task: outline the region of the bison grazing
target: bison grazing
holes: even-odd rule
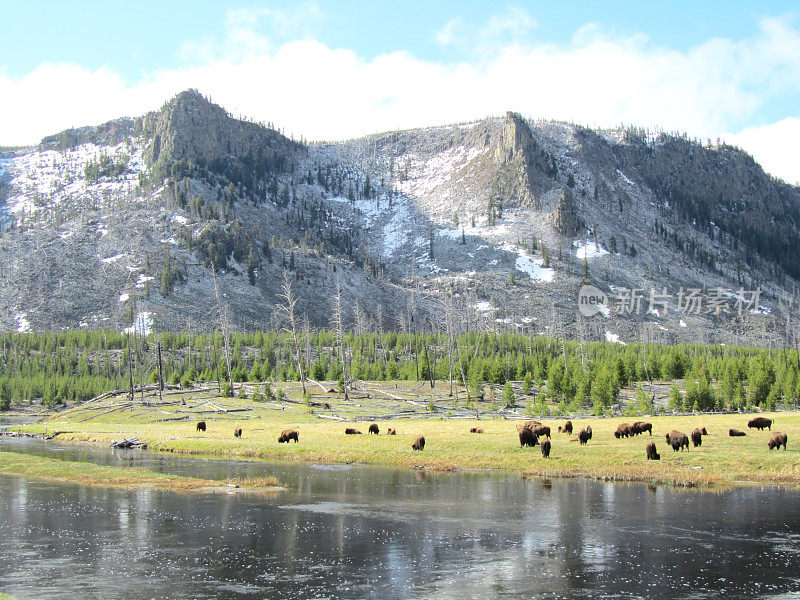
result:
[[[572,434],[573,430],[573,426],[571,421],[569,419],[563,426],[559,426],[558,429],[559,433],[561,433]]]
[[[238,427],[240,428],[235,428],[234,433],[234,437],[239,438],[241,438],[242,434],[242,428]]]
[[[368,434],[373,434],[378,435],[379,433],[379,427],[376,423],[372,423],[371,425],[370,423],[368,430]]]
[[[691,432],[691,440],[694,447],[698,447],[702,445],[702,433],[700,429],[696,428]]]
[[[548,426],[540,425],[535,427],[531,428],[531,430],[535,436],[539,437],[543,436],[549,438],[551,437],[550,432],[550,427]]]
[[[704,435],[708,435],[708,433],[705,427],[702,427],[701,430],[701,434]]]
[[[689,439],[684,433],[673,430],[666,434],[666,440],[667,444],[671,446],[676,453],[679,450],[683,451],[684,446],[688,452],[689,446]]]
[[[387,431],[387,435],[396,435],[396,430],[393,428],[388,428]]]
[[[614,433],[615,438],[618,439],[632,435],[631,430],[631,425],[627,423],[622,423],[618,425],[617,429]]]
[[[646,460],[660,460],[660,456],[657,452],[655,444],[652,441],[647,444],[645,449],[646,451]]]
[[[530,421],[526,421],[523,423],[523,427],[528,427],[526,428],[532,429],[537,426],[539,426],[543,423],[537,420],[528,420]]]
[[[480,434],[484,433],[484,430],[481,428],[477,427],[473,427],[470,429],[470,433],[475,433]]]
[[[278,440],[279,443],[287,443],[293,439],[296,443],[299,442],[299,431],[291,429],[287,429],[282,431]]]
[[[786,450],[787,438],[787,434],[775,432],[768,443],[769,450],[776,449],[780,449],[780,446],[783,446],[783,449]]]
[[[197,431],[201,431],[205,432],[206,430],[206,423],[205,421],[201,421],[197,423],[196,428]]]
[[[416,451],[420,451],[424,450],[425,443],[425,439],[423,435],[418,435],[412,445],[412,449]]]
[[[361,434],[363,433],[354,428],[346,428],[345,430],[345,434],[350,435],[357,434]]]
[[[644,433],[646,430],[652,437],[652,424],[647,422],[635,422],[631,427],[631,435],[636,435]]]
[[[729,436],[732,437],[737,437],[746,436],[746,433],[742,431],[735,429],[729,429]]]
[[[748,428],[755,428],[762,431],[764,427],[771,431],[771,425],[773,422],[772,420],[764,417],[756,417],[747,422]]]
[[[551,447],[551,443],[549,440],[545,439],[541,444],[541,451],[543,458],[549,458]]]
[[[520,445],[523,447],[527,446],[532,447],[538,444],[538,437],[534,434],[533,430],[527,427],[519,428],[519,437]]]
[[[592,427],[588,426],[583,429],[578,433],[578,437],[580,445],[585,445],[592,437],[592,433],[591,428]]]

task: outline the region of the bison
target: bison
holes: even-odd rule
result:
[[[780,449],[780,446],[783,446],[783,449],[786,450],[787,439],[787,435],[783,433],[775,432],[768,443],[768,447],[770,451],[775,448],[776,449]]]
[[[480,434],[484,433],[484,430],[481,428],[477,427],[473,427],[470,429],[470,433],[475,433]]]
[[[675,452],[684,450],[684,446],[688,452],[689,446],[689,438],[684,433],[674,430],[673,430],[666,434],[666,443],[671,446]]]
[[[592,433],[591,428],[592,427],[588,426],[583,429],[578,433],[578,437],[580,445],[585,445],[592,437]]]
[[[350,435],[357,434],[361,434],[363,433],[354,428],[346,428],[345,430],[345,434]]]
[[[242,428],[240,427],[234,429],[234,437],[239,438],[241,438],[242,434]]]
[[[660,460],[660,456],[657,452],[656,445],[652,441],[647,444],[645,449],[646,451],[646,460]]]
[[[291,440],[295,440],[295,443],[299,442],[299,431],[292,429],[287,429],[282,431],[278,440],[279,443],[287,443]]]
[[[543,423],[537,420],[528,420],[530,421],[526,421],[523,423],[523,427],[526,427],[532,429],[537,426],[539,426]]]
[[[387,435],[396,435],[396,430],[393,428],[388,428],[387,431]]]
[[[416,451],[420,451],[424,450],[425,443],[425,439],[423,435],[418,435],[412,445],[412,449]]]
[[[546,439],[542,441],[541,446],[541,451],[543,458],[549,458],[550,453],[551,449],[551,442]]]
[[[205,432],[206,430],[206,423],[205,421],[201,421],[197,423],[196,427],[196,431],[201,431]]]
[[[696,428],[690,434],[693,447],[698,447],[702,445],[702,433],[700,429]]]
[[[573,430],[573,426],[571,420],[567,420],[564,425],[558,427],[558,432],[561,433],[572,434]]]
[[[376,423],[372,423],[371,425],[370,423],[368,430],[368,434],[373,434],[378,435],[379,433],[379,427]]]
[[[708,435],[708,433],[705,427],[702,427],[701,430],[701,434],[704,435]]]
[[[647,422],[642,422],[636,421],[631,427],[631,434],[634,435],[643,434],[646,430],[652,437],[652,424]]]
[[[548,426],[541,425],[531,428],[531,430],[538,438],[543,436],[549,438],[551,437],[550,433],[550,427]]]
[[[773,420],[763,417],[756,417],[747,422],[748,428],[755,428],[762,431],[764,427],[771,431],[771,425],[773,422]]]
[[[518,429],[519,435],[519,439],[521,447],[527,446],[532,447],[538,444],[538,436],[534,434],[533,430],[527,427],[523,427]]]
[[[739,437],[746,436],[746,433],[742,431],[735,429],[731,428],[730,430],[729,428],[729,436],[732,437]]]
[[[623,437],[628,437],[632,435],[631,430],[631,425],[627,423],[620,423],[614,433],[615,438],[619,439]]]

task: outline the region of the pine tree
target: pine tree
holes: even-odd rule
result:
[[[171,267],[171,258],[169,248],[167,248],[165,256],[165,261],[162,273],[161,286],[161,292],[162,296],[168,296],[173,291],[174,285],[174,276]]]

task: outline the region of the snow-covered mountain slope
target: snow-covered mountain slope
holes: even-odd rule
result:
[[[562,334],[589,339],[746,342],[793,341],[793,297],[800,261],[797,252],[800,194],[797,188],[769,179],[744,153],[729,147],[712,148],[678,137],[632,130],[597,132],[564,123],[529,121],[515,114],[459,125],[380,134],[338,144],[299,144],[262,125],[235,120],[191,90],[144,117],[56,134],[37,147],[0,155],[0,205],[6,224],[0,238],[0,326],[10,330],[106,326],[123,329],[137,322],[154,329],[209,329],[219,322],[212,270],[216,267],[223,311],[233,327],[244,329],[276,325],[279,282],[287,269],[313,326],[328,323],[335,286],[341,286],[353,327],[402,327],[413,311],[417,328],[440,327],[442,311],[452,298],[459,308],[460,325]],[[602,310],[587,318],[578,311],[578,292],[587,281],[607,296]]]

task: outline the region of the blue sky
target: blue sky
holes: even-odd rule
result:
[[[196,87],[233,112],[280,125],[290,132],[313,139],[349,137],[379,130],[454,122],[515,110],[532,117],[569,120],[606,128],[625,122],[687,132],[702,138],[721,136],[748,149],[771,171],[795,182],[800,176],[786,154],[799,155],[791,140],[800,138],[800,9],[797,2],[617,2],[583,1],[566,3],[524,1],[501,4],[482,2],[367,2],[322,0],[299,2],[161,2],[121,4],[110,2],[0,2],[0,144],[27,144],[66,127],[97,123],[123,114],[136,115],[155,108],[182,88]]]

